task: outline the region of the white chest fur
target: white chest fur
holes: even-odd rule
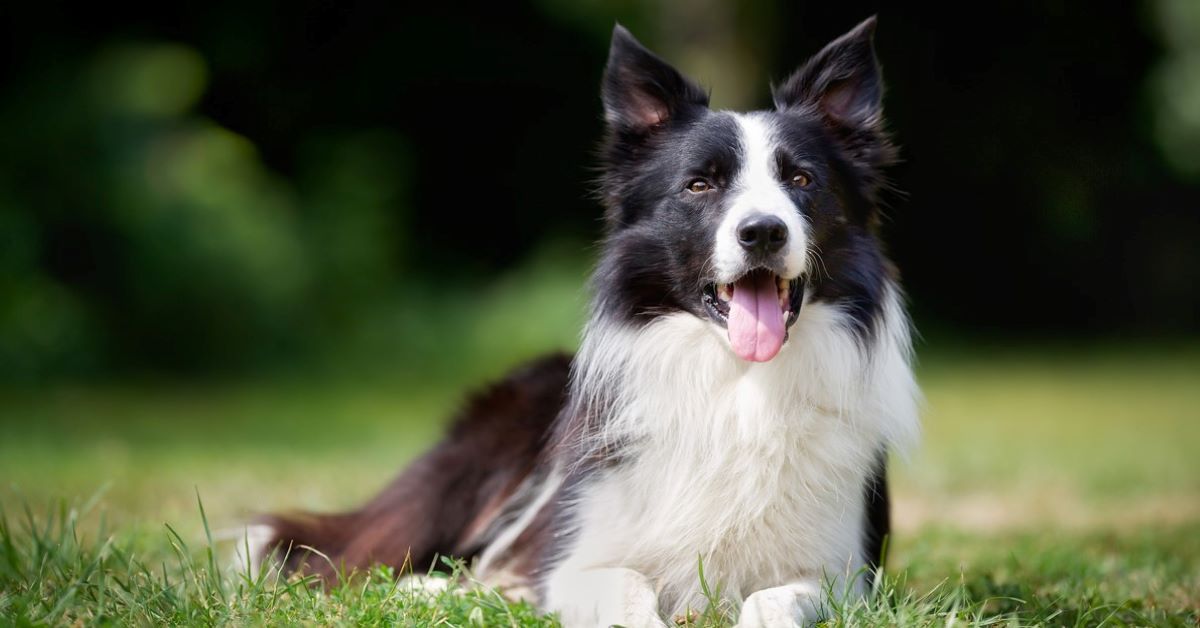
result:
[[[610,408],[602,425],[590,426],[595,444],[623,443],[622,463],[590,480],[580,491],[575,513],[575,542],[555,574],[615,566],[632,569],[650,578],[665,612],[701,607],[698,564],[702,560],[709,585],[735,601],[756,590],[803,578],[833,578],[855,572],[862,566],[863,492],[867,475],[884,447],[911,440],[916,433],[915,388],[908,364],[908,327],[893,293],[881,326],[866,345],[849,330],[844,313],[823,303],[806,305],[784,349],[771,363],[753,364],[737,360],[717,328],[686,313],[665,317],[640,330],[592,325],[580,353],[577,394]],[[548,591],[553,598],[554,573],[550,574]]]

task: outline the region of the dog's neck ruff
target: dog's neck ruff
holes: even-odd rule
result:
[[[916,440],[919,429],[917,409],[919,394],[910,366],[911,350],[909,323],[901,305],[898,289],[888,285],[878,312],[878,326],[864,333],[836,303],[809,302],[804,307],[786,345],[774,360],[762,364],[741,360],[731,350],[721,329],[685,312],[663,316],[643,326],[611,321],[601,314],[593,317],[586,327],[572,380],[573,411],[585,425],[576,433],[587,450],[611,450],[647,440],[684,444],[695,438],[711,439],[705,446],[721,449],[762,432],[774,433],[803,410],[815,410],[847,420],[864,440],[903,451]]]

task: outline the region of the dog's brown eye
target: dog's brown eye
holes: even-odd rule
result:
[[[709,191],[713,189],[713,187],[707,180],[701,179],[695,179],[688,184],[687,189],[693,193],[701,193]]]
[[[791,183],[794,187],[798,187],[802,188],[807,187],[811,184],[811,177],[806,173],[802,171],[798,171],[791,177]]]

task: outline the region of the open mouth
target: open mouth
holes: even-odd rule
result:
[[[735,353],[746,360],[764,362],[774,358],[787,338],[787,329],[795,322],[803,301],[804,281],[800,278],[787,280],[764,268],[757,268],[743,275],[732,283],[707,285],[703,291],[702,301],[710,317],[718,324],[726,328],[731,345]]]

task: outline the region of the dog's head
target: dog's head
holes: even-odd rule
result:
[[[607,124],[601,188],[607,210],[608,237],[597,276],[598,306],[604,313],[636,322],[685,311],[725,329],[732,351],[745,360],[768,361],[779,352],[806,299],[836,300],[868,327],[888,270],[874,234],[882,169],[895,158],[882,126],[882,86],[872,41],[875,23],[872,17],[822,50],[773,91],[775,109],[743,113],[710,110],[706,92],[635,40],[626,29],[616,26],[601,90]]]

